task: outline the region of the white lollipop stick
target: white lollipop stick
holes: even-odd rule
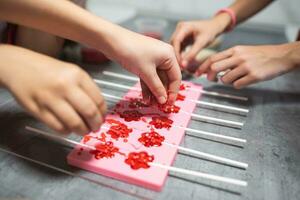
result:
[[[225,120],[217,118],[205,116],[197,114],[189,113],[182,110],[180,111],[186,114],[191,114],[191,115],[195,120],[195,118],[204,122],[215,123],[215,124],[227,126],[237,128],[241,128],[243,125],[243,123],[239,122],[231,121],[229,120]],[[138,91],[140,91],[140,89],[138,88],[134,88],[127,86],[126,86],[119,84],[106,81],[94,79],[95,82],[98,83],[114,87],[116,87],[124,89],[130,89]]]
[[[235,143],[239,143],[239,146],[243,146],[244,143],[246,143],[246,140],[229,136],[207,132],[189,128],[179,126],[175,125],[171,125],[174,127],[180,128],[185,130],[187,132],[191,132],[194,134],[186,134],[189,135],[196,135],[202,138],[216,138],[217,140],[213,139],[216,141],[219,141],[232,144],[232,141],[235,145]],[[111,99],[115,102],[122,100],[122,99],[123,98],[112,95],[104,93],[102,93],[103,96],[107,98]]]
[[[238,180],[209,174],[190,170],[174,167],[165,165],[158,163],[152,162],[147,163],[151,166],[153,166],[169,170],[170,171],[181,173],[183,174],[195,176],[207,179],[221,182],[228,183],[241,186],[247,186],[247,182]],[[25,128],[30,131],[40,134],[46,137],[64,142],[65,142],[73,146],[78,145],[92,149],[96,148],[88,145],[87,145],[59,136],[54,135],[38,129],[32,127],[26,126]]]
[[[151,162],[153,163],[149,163],[150,166],[153,166],[169,170],[170,171],[179,173],[189,175],[206,179],[210,180],[217,181],[230,184],[246,187],[249,184],[245,181],[243,181],[235,179],[224,177],[214,175],[206,173],[184,169],[170,166],[164,165],[157,163]]]
[[[248,164],[243,163],[225,158],[224,158],[206,153],[191,149],[183,147],[176,145],[171,144],[166,142],[162,142],[167,145],[178,149],[182,151],[194,154],[206,159],[217,162],[225,164],[232,166],[241,168],[246,169],[248,166]],[[70,144],[75,145],[77,145],[95,150],[96,149],[95,147],[71,140],[67,138],[62,137],[57,135],[48,133],[42,130],[37,129],[29,126],[26,126],[25,129],[37,133],[46,137],[51,138],[55,140],[63,141]],[[104,127],[103,128],[107,129],[109,128]]]
[[[187,99],[187,100],[195,103],[203,107],[207,108],[211,108],[215,110],[228,112],[241,114],[246,115],[250,112],[248,111],[250,110],[236,107],[219,104],[196,100],[191,99]],[[95,82],[101,84],[109,86],[123,89],[128,90],[132,90],[140,92],[141,91],[140,88],[131,87],[126,85],[119,84],[107,81],[94,79]]]
[[[176,145],[166,142],[161,142],[164,144],[173,148],[176,148],[181,151],[186,152],[190,154],[193,154],[205,159],[223,164],[229,165],[231,166],[245,169],[248,168],[248,164],[236,161],[218,156],[213,155],[208,153],[200,152],[200,151],[188,148],[179,146],[180,145]],[[108,130],[110,128],[106,127],[101,127]]]
[[[213,103],[202,101],[190,99],[188,99],[189,101],[194,102],[202,107],[207,108],[213,109],[215,110],[227,112],[240,114],[242,115],[246,115],[250,112],[249,111],[248,109],[240,108],[232,106],[223,105],[221,104]]]
[[[188,132],[193,133],[194,134],[187,134],[190,135],[196,135],[202,138],[212,138],[210,137],[217,139],[216,141],[227,142],[239,143],[240,145],[238,146],[244,146],[241,144],[244,144],[248,142],[244,139],[237,138],[235,137],[227,136],[219,134],[203,131],[189,128],[185,127],[177,126],[178,125],[173,125],[174,127],[181,128]]]
[[[199,105],[204,107],[211,108],[222,111],[236,113],[241,114],[245,114],[249,113],[249,110],[232,106],[223,105],[221,104],[213,103],[202,101],[190,99],[186,99],[189,101],[194,102]],[[129,90],[131,89],[137,91],[141,91],[140,88],[137,88],[119,84],[107,81],[94,79],[95,82],[101,84],[105,85],[119,88]]]
[[[245,169],[249,168],[247,163],[240,162],[233,160],[210,154],[198,151],[193,149],[187,148],[180,146],[165,142],[162,143],[168,146],[176,148],[181,151],[184,152],[190,153],[198,156],[205,159],[216,162],[232,166]]]
[[[199,91],[204,94],[212,96],[221,97],[231,99],[246,101],[248,101],[248,98],[246,97],[238,96],[236,95],[226,94],[218,92],[214,92],[201,89],[202,90],[198,89],[192,88],[187,88],[188,90],[195,91]],[[125,75],[118,73],[107,71],[105,71],[101,72],[105,75],[114,77],[122,79],[124,79],[132,81],[139,81],[139,78],[127,75]]]
[[[243,127],[244,123],[240,122],[233,121],[229,120],[226,120],[218,118],[206,116],[192,113],[189,113],[185,111],[181,111],[182,113],[189,114],[193,117],[191,118],[198,119],[200,121],[205,122],[212,123],[216,124],[230,127],[237,128],[241,129]]]
[[[132,81],[139,81],[139,78],[137,77],[126,75],[122,74],[109,71],[103,71],[102,73],[105,75],[118,78]]]
[[[68,144],[77,145],[84,147],[89,148],[93,150],[96,150],[96,148],[92,146],[88,145],[72,140],[68,139],[69,138],[64,138],[64,137],[53,134],[51,134],[45,131],[28,126],[25,126],[25,129],[30,131],[33,132],[37,133],[46,137],[49,138],[59,141],[62,141]]]

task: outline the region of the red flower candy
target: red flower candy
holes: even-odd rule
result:
[[[154,131],[150,131],[152,132],[148,132],[142,133],[141,137],[137,140],[142,143],[145,147],[160,146],[162,145],[162,143],[165,139],[165,137],[160,135],[160,134]]]
[[[149,155],[147,152],[143,151],[141,152],[133,152],[129,153],[128,157],[125,159],[125,163],[129,165],[130,165],[131,168],[135,170],[142,168],[148,168],[151,166],[148,163],[153,161],[154,160],[154,156],[153,155]]]
[[[149,105],[148,105],[145,103],[144,103],[142,99],[134,98],[136,99],[131,99],[129,105],[130,108],[138,108],[149,107]]]
[[[158,109],[163,112],[166,113],[178,113],[180,109],[181,108],[177,106],[173,104],[173,105],[166,103],[164,104],[158,104]]]
[[[108,129],[107,134],[111,135],[111,138],[116,139],[121,138],[119,137],[123,138],[127,138],[132,131],[132,129],[127,127],[127,125],[123,124],[118,124],[120,125],[115,125],[111,126],[109,130]]]
[[[149,124],[154,126],[155,128],[160,129],[165,128],[169,129],[171,126],[173,122],[174,121],[166,117],[161,116],[159,117],[152,117],[152,122],[151,120]]]
[[[143,114],[136,110],[127,110],[122,113],[120,113],[120,117],[123,118],[124,118],[124,120],[128,122],[133,121],[139,121],[140,119],[143,115]]]
[[[96,150],[91,150],[90,153],[94,155],[96,159],[106,158],[110,158],[115,156],[115,153],[119,152],[119,148],[115,147],[113,143],[114,142],[109,141],[105,143],[96,144],[98,145],[95,146]]]

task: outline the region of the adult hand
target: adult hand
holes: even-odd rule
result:
[[[241,88],[254,83],[265,80],[268,80],[285,73],[293,69],[294,65],[292,61],[289,57],[291,48],[291,45],[287,44],[288,45],[277,45],[255,46],[237,46],[216,54],[212,56],[203,63],[197,70],[196,75],[199,76],[204,73],[207,73],[207,79],[212,81],[216,80],[217,73],[224,72],[226,74],[222,76],[221,81],[226,84],[232,84],[236,88]]]

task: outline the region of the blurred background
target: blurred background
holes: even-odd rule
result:
[[[161,40],[168,41],[175,28],[178,21],[201,19],[206,19],[212,17],[218,10],[229,6],[235,0],[77,0],[75,1],[85,3],[85,8],[91,12],[103,18],[132,30]],[[221,36],[214,45],[208,48],[218,51],[237,45],[275,44],[295,41],[298,35],[300,26],[300,0],[275,0],[272,4],[249,20],[239,26],[232,32],[225,34],[225,39]],[[100,63],[109,61],[104,55],[94,49],[82,45],[77,48],[73,46],[66,48],[65,54],[66,59],[74,60],[78,59],[86,63]],[[215,52],[206,51],[203,56],[206,57]],[[248,0],[253,2],[260,0]]]
[[[211,17],[216,11],[229,5],[234,1],[232,0],[88,0],[87,5],[87,9],[101,16],[117,23],[120,23],[124,20],[131,15],[135,14],[150,15],[166,18],[174,20],[202,19]],[[300,0],[278,0],[273,2],[273,4],[245,23],[241,26],[257,29],[266,29],[272,31],[284,31],[288,39],[292,40],[295,36],[300,23]]]

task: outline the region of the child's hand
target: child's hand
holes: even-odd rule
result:
[[[220,33],[223,32],[226,27],[227,23],[222,21],[217,17],[210,20],[188,21],[178,23],[175,31],[171,37],[171,41],[170,41],[173,46],[175,50],[176,56],[182,68],[186,68],[195,58],[198,52],[207,46],[211,44]],[[185,47],[192,43],[192,47],[187,53],[181,54]]]
[[[113,56],[115,60],[121,64],[124,68],[140,77],[143,91],[144,100],[148,103],[151,98],[152,94],[156,97],[157,101],[162,104],[167,102],[171,104],[175,102],[181,81],[181,74],[179,66],[176,59],[174,51],[171,45],[155,39],[148,37],[123,29],[115,32],[119,34],[113,45],[111,46],[118,45],[117,51],[115,51]]]
[[[0,45],[0,80],[13,94],[21,105],[32,114],[39,119],[55,130],[62,133],[67,133],[74,132],[78,134],[84,134],[98,129],[103,121],[106,110],[106,105],[100,91],[91,79],[88,74],[75,65],[59,61],[43,55],[39,54],[20,48],[7,45]]]
[[[236,88],[241,88],[254,83],[265,80],[268,80],[287,72],[293,69],[294,65],[289,57],[290,49],[291,49],[290,45],[271,45],[269,46],[237,46],[216,54],[212,56],[203,63],[197,70],[196,75],[199,76],[204,73],[207,73],[207,78],[212,81],[216,80],[216,77],[219,72],[225,72],[225,75],[222,76],[221,81],[226,84],[232,84]]]

